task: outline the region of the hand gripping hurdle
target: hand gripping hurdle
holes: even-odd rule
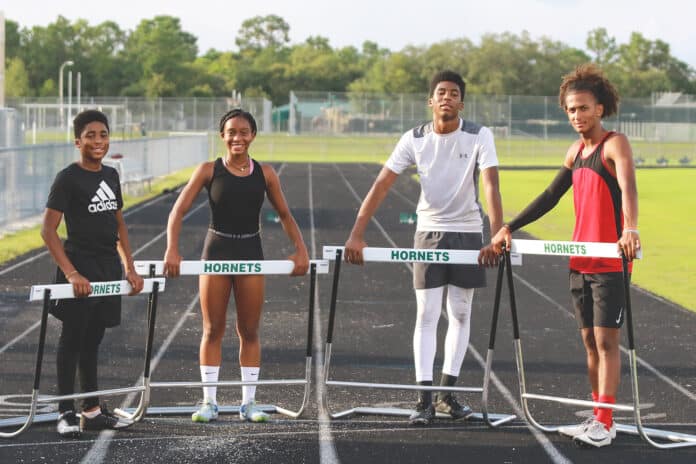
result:
[[[546,395],[531,394],[526,391],[526,380],[521,345],[512,271],[510,265],[510,255],[505,252],[505,260],[500,264],[496,292],[494,312],[494,327],[497,322],[503,269],[507,269],[507,282],[509,291],[513,330],[514,346],[522,406],[527,420],[536,428],[545,432],[556,432],[562,426],[548,426],[540,424],[532,415],[528,406],[528,400],[552,401],[564,404],[588,407],[600,407],[623,411],[633,411],[635,426],[616,424],[618,432],[637,435],[654,447],[662,449],[696,446],[696,435],[687,434],[643,427],[641,419],[638,386],[637,368],[630,295],[630,285],[628,273],[628,261],[618,252],[616,243],[568,242],[529,240],[515,240],[511,243],[511,252],[526,254],[614,258],[622,260],[627,334],[629,350],[633,406],[603,403],[592,401]],[[652,437],[670,441],[670,443],[655,442]],[[642,252],[637,257],[642,258]]]
[[[37,403],[51,403],[69,399],[78,399],[93,396],[110,396],[126,394],[133,392],[144,392],[147,388],[144,384],[139,386],[90,392],[59,396],[39,396],[40,379],[45,343],[48,314],[51,300],[57,300],[75,298],[72,284],[57,284],[53,285],[41,285],[31,286],[29,301],[43,300],[43,306],[34,376],[34,381],[29,412],[28,416],[0,420],[0,428],[20,426],[16,431],[7,433],[0,431],[0,438],[11,438],[17,436],[27,429],[34,422],[47,422],[57,420],[58,413],[35,415]],[[101,297],[109,295],[129,295],[132,286],[125,280],[120,281],[98,282],[91,282],[92,293],[87,297]],[[154,316],[157,303],[157,293],[164,291],[165,283],[165,278],[150,278],[144,280],[144,287],[141,293],[149,293],[148,304],[148,313]],[[152,331],[149,331],[146,346],[146,370],[149,369],[149,361],[152,345]],[[153,324],[154,319],[148,322]]]
[[[343,246],[324,246],[322,256],[326,259],[335,259],[335,263],[330,307],[330,311],[324,359],[323,381],[324,385],[348,387],[426,391],[447,391],[471,393],[483,393],[484,398],[488,397],[487,384],[482,387],[463,387],[423,386],[411,384],[390,384],[329,380],[329,372],[332,348],[332,342],[335,317],[339,277],[343,251]],[[478,265],[479,250],[438,250],[365,247],[363,251],[364,262],[379,262],[410,263],[417,262]],[[340,412],[332,413],[329,409],[327,388],[323,388],[322,406],[328,415],[334,419],[346,417],[356,414],[368,414],[399,416],[408,416],[414,411],[400,408],[366,407],[357,407]],[[515,419],[516,415],[489,414],[485,409],[482,413],[474,413],[469,419],[486,421],[489,425],[494,427]],[[510,262],[521,266],[521,257],[515,254]],[[438,413],[438,417],[449,417]]]
[[[196,411],[194,407],[149,407],[149,392],[151,388],[188,388],[212,386],[223,387],[261,385],[304,385],[304,395],[302,404],[296,412],[274,405],[257,405],[260,410],[271,413],[279,413],[289,417],[296,418],[302,414],[309,401],[310,394],[312,357],[312,332],[314,313],[314,302],[316,279],[316,274],[328,274],[329,264],[327,260],[310,260],[310,288],[308,308],[308,323],[305,368],[305,378],[299,379],[245,381],[191,382],[150,382],[148,369],[144,384],[148,387],[140,402],[145,404],[142,409],[154,414],[169,415],[191,414]],[[180,275],[239,275],[243,274],[268,275],[286,275],[291,273],[295,264],[289,260],[233,261],[189,261],[185,260],[180,262]],[[154,275],[163,273],[164,265],[163,261],[134,261],[137,273]],[[239,413],[239,406],[219,406],[219,413]],[[128,411],[118,411],[129,418],[137,413],[137,409],[135,414]]]

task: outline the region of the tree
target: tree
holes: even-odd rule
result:
[[[24,97],[32,95],[30,90],[28,74],[23,62],[19,57],[14,57],[9,60],[5,75],[5,92],[8,97]]]
[[[617,57],[618,51],[615,38],[609,36],[607,30],[604,28],[598,28],[590,31],[587,38],[586,45],[588,50],[594,53],[594,62],[601,66],[604,66],[615,61]]]
[[[142,20],[125,42],[123,53],[124,61],[131,64],[127,77],[133,82],[138,81],[145,90],[146,95],[152,97],[176,95],[184,95],[195,78],[191,67],[186,65],[193,63],[196,58],[197,52],[196,38],[191,34],[181,30],[180,19],[170,16],[158,16],[150,20]]]
[[[19,56],[20,42],[21,37],[18,23],[7,18],[5,21],[5,59],[8,64],[11,58]]]
[[[237,35],[235,42],[241,51],[250,50],[257,51],[268,48],[273,49],[281,48],[289,43],[289,34],[290,26],[284,19],[276,15],[271,15],[264,16],[256,16],[252,18],[244,20]]]

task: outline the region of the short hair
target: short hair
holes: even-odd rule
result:
[[[76,139],[80,138],[82,133],[87,125],[92,122],[101,122],[106,126],[106,130],[110,132],[109,126],[108,119],[106,115],[100,111],[91,109],[83,111],[76,115],[73,121],[74,134]]]
[[[430,84],[430,89],[429,96],[432,97],[437,86],[441,82],[451,82],[455,83],[459,87],[461,95],[462,101],[465,95],[466,84],[460,74],[454,71],[450,70],[444,70],[436,73],[432,78]]]
[[[224,132],[224,127],[227,121],[236,117],[241,117],[247,120],[251,128],[253,134],[257,134],[257,127],[256,122],[252,114],[240,108],[236,108],[229,111],[222,116],[219,123],[219,130],[221,134]]]
[[[617,90],[605,76],[600,68],[592,63],[587,63],[578,66],[571,72],[564,76],[559,90],[559,103],[561,108],[565,111],[567,107],[565,101],[568,94],[581,91],[589,92],[594,96],[598,103],[603,105],[603,111],[602,118],[611,116],[617,113],[618,109],[619,98]]]

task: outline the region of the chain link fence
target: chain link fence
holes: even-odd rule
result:
[[[73,143],[62,143],[60,144],[48,144],[0,149],[0,228],[4,228],[10,224],[19,224],[23,221],[35,217],[43,212],[49,191],[56,174],[70,163],[78,160],[79,156]],[[211,150],[211,139],[207,134],[152,139],[148,138],[133,140],[111,142],[109,152],[104,163],[113,166],[119,171],[124,193],[143,188],[154,178],[195,165],[209,158]]]

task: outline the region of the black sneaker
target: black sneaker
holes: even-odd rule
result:
[[[74,411],[70,410],[62,413],[59,415],[57,425],[57,431],[61,437],[70,438],[78,438],[80,435],[80,424],[78,419]]]
[[[437,400],[435,404],[435,410],[440,413],[448,415],[455,419],[464,419],[472,415],[473,413],[472,409],[467,405],[461,405],[453,395],[445,395],[445,396]]]
[[[92,418],[88,418],[84,413],[81,415],[80,424],[82,430],[94,430],[117,429],[127,428],[135,423],[132,420],[116,415],[109,411],[105,405],[101,405],[101,409],[100,414]]]
[[[431,404],[427,405],[419,401],[416,405],[414,412],[410,415],[409,420],[409,425],[414,425],[425,426],[430,424],[435,416],[435,407]]]

